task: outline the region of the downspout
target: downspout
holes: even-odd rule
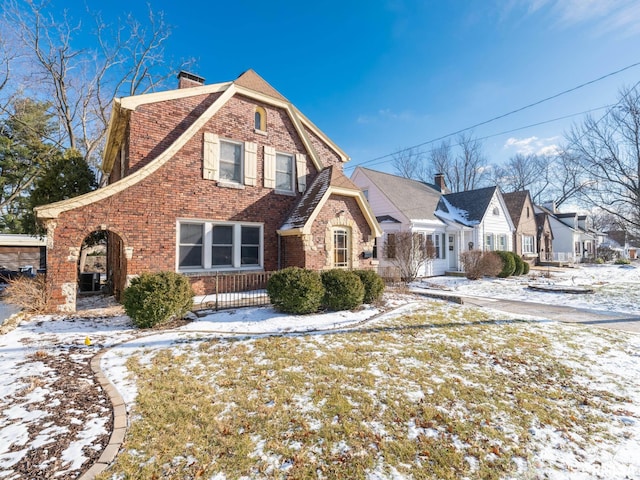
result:
[[[281,270],[281,244],[282,236],[278,234],[277,233],[278,238],[277,245],[277,269],[280,270]]]

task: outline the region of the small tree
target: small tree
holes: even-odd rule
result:
[[[388,240],[384,246],[384,252],[385,256],[399,271],[402,282],[410,282],[416,279],[421,268],[431,262],[435,255],[435,248],[430,236],[425,237],[423,234],[408,232],[399,232],[394,234],[390,234]]]

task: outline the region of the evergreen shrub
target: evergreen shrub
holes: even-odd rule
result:
[[[513,252],[510,252],[513,256],[515,264],[515,269],[513,275],[515,276],[519,276],[523,274],[524,272],[524,266],[525,262],[524,261],[520,256]]]
[[[380,276],[373,270],[357,270],[353,273],[356,273],[360,279],[364,287],[365,292],[364,294],[363,303],[371,304],[379,300],[382,296],[385,286],[384,282]]]
[[[194,292],[188,279],[182,275],[169,271],[163,271],[155,273],[144,273],[132,280],[129,287],[124,291],[122,303],[127,314],[138,328],[148,328],[165,323],[173,319],[183,318],[192,308]]]
[[[314,271],[297,267],[289,267],[282,270],[275,272],[269,279],[267,286],[267,292],[274,307],[281,312],[295,314],[305,314],[317,312],[322,304],[323,297],[325,292],[322,280],[319,273]]]
[[[502,270],[496,275],[501,278],[505,278],[511,276],[515,271],[516,267],[516,263],[512,252],[502,251],[497,251],[496,254],[501,258],[502,262]]]
[[[322,272],[321,276],[325,291],[323,301],[323,305],[327,308],[334,311],[349,310],[353,309],[359,306],[363,303],[365,292],[365,287],[357,274],[351,271],[340,269],[333,269]]]

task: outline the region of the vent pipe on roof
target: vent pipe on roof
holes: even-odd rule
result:
[[[197,75],[184,71],[180,71],[177,77],[179,80],[178,88],[182,89],[183,88],[187,88],[194,87],[203,86],[205,79]]]

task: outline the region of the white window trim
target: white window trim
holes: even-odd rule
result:
[[[332,253],[333,257],[332,260],[332,264],[334,268],[341,268],[346,269],[351,268],[352,263],[351,252],[351,232],[350,228],[343,226],[337,226],[332,229],[332,240],[333,244]],[[346,253],[346,265],[336,265],[336,252],[337,248],[336,246],[335,237],[338,232],[345,234],[346,238],[345,255]]]
[[[245,147],[243,142],[233,140],[225,138],[220,138],[219,141],[218,167],[219,175],[219,184],[226,185],[242,185],[245,172],[244,157],[245,159]],[[234,180],[224,179],[221,178],[222,166],[223,161],[222,156],[222,147],[223,143],[225,143],[240,146],[240,168],[239,179],[238,181]]]
[[[522,253],[527,255],[531,255],[536,253],[536,247],[535,236],[531,235],[522,235]],[[531,251],[525,251],[525,239],[527,239],[528,238],[532,239],[531,240]]]
[[[176,271],[182,273],[192,273],[218,271],[229,271],[262,270],[264,266],[264,224],[255,222],[238,222],[218,221],[194,219],[178,219],[176,223]],[[203,261],[202,266],[196,267],[182,267],[179,265],[180,255],[180,228],[181,224],[200,224],[204,226],[203,249]],[[233,261],[231,266],[227,265],[223,266],[212,266],[213,226],[229,225],[234,227],[233,236]],[[241,265],[241,228],[244,227],[260,227],[260,242],[258,250],[258,264],[250,265]]]
[[[294,155],[286,152],[276,151],[275,154],[275,164],[274,169],[275,187],[275,193],[283,194],[288,195],[295,195],[296,173],[296,160]],[[277,164],[277,160],[278,156],[283,156],[288,158],[290,162],[291,168],[291,173],[289,189],[285,189],[277,188],[277,177],[278,173]]]

